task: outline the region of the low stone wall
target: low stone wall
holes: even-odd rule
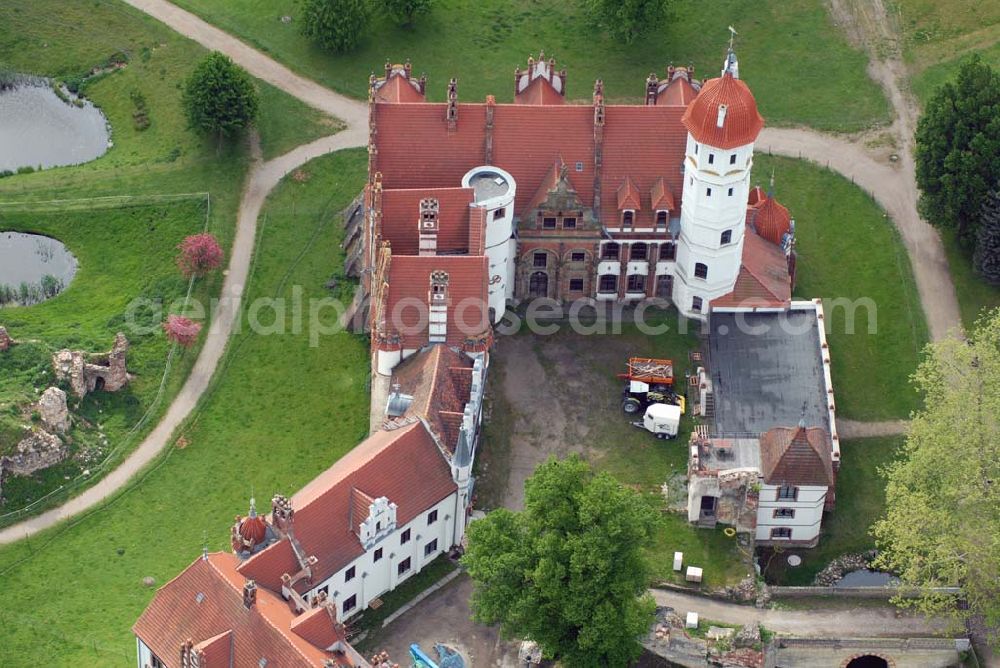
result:
[[[882,599],[887,600],[894,596],[915,597],[919,595],[919,590],[913,589],[906,589],[895,586],[863,587],[842,587],[808,586],[793,587],[785,586],[773,586],[769,588],[772,599],[822,597],[853,598]],[[960,595],[960,588],[955,587],[935,588],[935,593],[942,593],[954,595]]]

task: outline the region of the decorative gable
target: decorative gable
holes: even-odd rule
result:
[[[355,488],[352,492],[352,504],[353,526],[360,541],[366,550],[390,533],[395,530],[397,522],[397,506],[385,497],[372,498]]]

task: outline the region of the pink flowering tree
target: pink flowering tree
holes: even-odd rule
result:
[[[195,343],[202,328],[202,324],[180,315],[171,314],[167,318],[163,325],[164,330],[168,339],[186,348],[190,347]]]
[[[213,235],[205,233],[186,237],[182,243],[177,247],[181,251],[177,258],[178,266],[185,277],[200,277],[220,267],[222,263],[224,254],[217,240]]]

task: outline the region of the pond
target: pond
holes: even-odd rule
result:
[[[832,586],[837,587],[880,587],[892,585],[897,583],[899,580],[888,573],[865,569],[861,569],[847,573]]]
[[[31,305],[53,297],[62,292],[75,276],[77,269],[77,260],[62,243],[55,239],[40,235],[0,230],[0,307],[15,305]]]
[[[109,128],[103,113],[89,101],[76,99],[66,92],[66,102],[59,97],[48,82],[43,80],[33,80],[4,89],[0,86],[0,171],[14,171],[22,167],[51,167],[77,164],[93,160],[106,152],[109,146]]]

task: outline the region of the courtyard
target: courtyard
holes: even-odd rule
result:
[[[685,552],[685,562],[705,567],[704,586],[710,589],[738,582],[747,575],[746,557],[735,540],[724,535],[723,530],[699,530],[688,524],[685,517],[671,510],[687,500],[683,482],[687,464],[687,440],[694,424],[689,414],[683,417],[677,439],[661,441],[646,431],[633,427],[621,410],[621,381],[616,378],[630,356],[672,358],[678,390],[686,388],[685,373],[690,370],[689,353],[700,346],[693,323],[686,334],[678,332],[675,311],[657,313],[656,320],[670,326],[666,334],[645,335],[633,324],[623,324],[617,334],[609,323],[606,334],[583,334],[572,331],[567,323],[560,323],[556,332],[546,335],[526,332],[500,337],[492,364],[483,445],[476,493],[478,506],[487,510],[494,507],[523,508],[524,482],[538,465],[551,456],[561,458],[575,453],[584,457],[598,470],[608,471],[625,484],[641,492],[651,505],[661,512],[661,522],[647,557],[656,580],[677,580],[672,567],[673,551]]]

